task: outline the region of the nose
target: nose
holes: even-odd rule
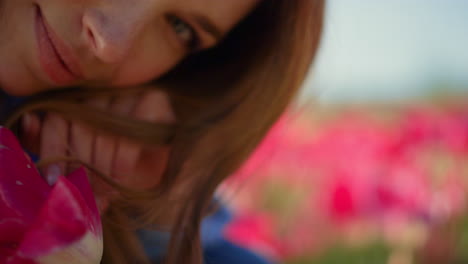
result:
[[[117,6],[115,5],[107,8],[98,8],[86,10],[82,18],[82,30],[83,36],[87,45],[93,54],[100,60],[109,64],[115,64],[120,62],[127,56],[144,24],[144,9],[140,7]]]

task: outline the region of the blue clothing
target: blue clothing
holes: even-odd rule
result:
[[[267,261],[267,260],[252,252],[234,244],[225,239],[222,239],[212,246],[204,249],[204,260],[205,264],[266,264],[271,263]]]
[[[261,257],[253,252],[234,244],[225,238],[223,234],[226,226],[232,221],[233,217],[230,211],[225,207],[220,207],[216,213],[205,218],[202,223],[201,236],[205,264],[240,264],[238,263],[247,264],[266,264],[271,263],[266,259]]]
[[[258,255],[253,252],[234,244],[224,237],[224,230],[228,224],[232,221],[232,213],[225,207],[220,207],[215,213],[207,217],[202,221],[201,232],[201,239],[205,264],[267,264],[271,263],[266,259]],[[144,247],[145,251],[150,259],[156,262],[162,259],[167,248],[170,237],[168,233],[149,230],[138,230],[137,234]]]
[[[269,264],[271,262],[248,250],[232,243],[225,238],[223,233],[225,228],[231,221],[233,217],[230,211],[225,207],[221,207],[213,214],[207,217],[202,221],[201,232],[201,239],[205,264]],[[150,230],[138,230],[136,233],[143,245],[145,251],[150,259],[156,262],[162,259],[167,248],[170,237],[168,233]],[[19,106],[28,99],[9,96],[0,90],[0,96],[3,100],[0,104],[0,118],[3,120]],[[30,153],[31,158],[35,161],[39,159]]]

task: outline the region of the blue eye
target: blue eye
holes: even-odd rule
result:
[[[178,17],[174,15],[169,15],[168,14],[167,19],[169,23],[172,27],[175,33],[187,48],[187,49],[192,50],[196,49],[199,43],[199,39],[197,34],[193,27],[191,26],[186,22]]]

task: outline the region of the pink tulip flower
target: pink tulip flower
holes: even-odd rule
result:
[[[276,260],[283,259],[286,254],[286,249],[284,243],[278,239],[277,235],[275,234],[274,221],[270,215],[258,213],[252,213],[239,216],[237,216],[235,220],[229,224],[225,231],[226,237],[235,244],[241,245],[252,250],[269,259]]]
[[[100,263],[102,256],[103,247],[101,222],[95,200],[84,169],[80,169],[66,177],[60,177],[55,186],[49,186],[39,173],[29,158],[23,151],[13,134],[5,128],[0,128],[0,263],[11,264],[57,264]]]

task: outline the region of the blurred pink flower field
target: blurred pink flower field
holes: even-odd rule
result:
[[[416,259],[422,259],[435,252],[426,252],[433,246],[434,236],[444,236],[446,227],[462,219],[466,214],[468,183],[468,108],[462,104],[454,105],[421,105],[417,106],[379,107],[347,107],[331,110],[303,110],[289,113],[280,119],[247,162],[225,183],[220,192],[232,207],[236,215],[235,220],[226,231],[226,235],[233,241],[251,248],[270,258],[285,261],[309,260],[301,263],[329,263],[311,260],[338,245],[353,249],[366,247],[378,243],[387,248],[384,259],[373,263],[405,264],[416,263]],[[455,246],[440,253],[456,257]]]

